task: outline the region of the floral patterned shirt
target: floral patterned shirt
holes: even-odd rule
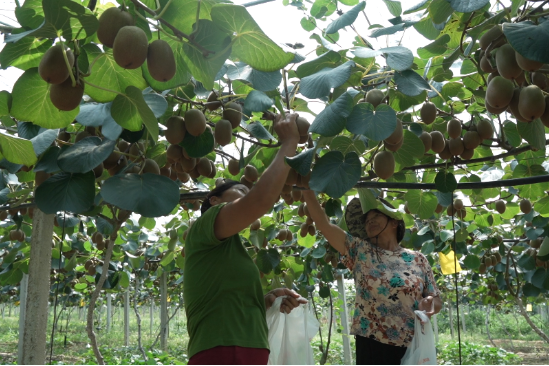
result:
[[[385,250],[377,247],[367,241],[353,236],[348,233],[345,244],[347,251],[347,255],[341,257],[343,262],[354,274],[356,291],[355,308],[352,318],[351,334],[371,338],[383,343],[395,346],[408,346],[414,335],[415,316],[413,311],[418,309],[419,301],[429,295],[436,296],[440,295],[435,282],[431,267],[426,257],[422,254],[402,247],[396,251]]]

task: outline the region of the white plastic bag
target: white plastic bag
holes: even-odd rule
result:
[[[268,365],[275,365],[314,364],[314,358],[312,349],[310,342],[319,330],[319,323],[313,314],[310,312],[307,304],[303,304],[293,310],[288,314],[280,312],[280,307],[284,296],[276,298],[275,302],[267,311],[268,338],[270,350],[269,360]]]
[[[434,341],[434,336],[430,321],[424,311],[416,310],[415,325],[415,331],[413,339],[401,361],[401,365],[437,365],[435,342]]]

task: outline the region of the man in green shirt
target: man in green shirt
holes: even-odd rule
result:
[[[295,120],[297,115],[289,115],[285,120],[277,119],[274,124],[281,146],[274,160],[251,190],[242,184],[232,181],[226,182],[210,192],[202,206],[202,215],[189,230],[185,247],[186,261],[184,273],[185,282],[184,294],[190,339],[188,347],[189,364],[267,364],[269,352],[266,311],[278,296],[286,296],[282,303],[281,311],[289,312],[301,303],[306,303],[305,299],[298,299],[299,295],[291,290],[282,288],[274,290],[263,296],[259,271],[240,241],[239,232],[269,211],[277,200],[287,177],[290,168],[284,163],[284,158],[294,156],[299,138],[299,134]]]

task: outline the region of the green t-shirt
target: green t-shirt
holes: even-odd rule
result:
[[[222,241],[216,238],[214,232],[214,223],[217,215],[224,204],[211,207],[201,216],[189,230],[185,245],[184,292],[185,308],[187,316],[187,327],[190,338],[188,346],[188,356],[191,357],[198,352],[218,346],[235,346],[255,348],[268,348],[268,330],[266,320],[266,311],[259,271],[242,244],[238,233]]]

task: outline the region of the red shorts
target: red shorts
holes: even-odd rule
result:
[[[264,348],[251,348],[235,346],[218,346],[213,348],[201,351],[192,356],[187,364],[190,365],[252,365],[267,365],[269,356],[269,350]]]

